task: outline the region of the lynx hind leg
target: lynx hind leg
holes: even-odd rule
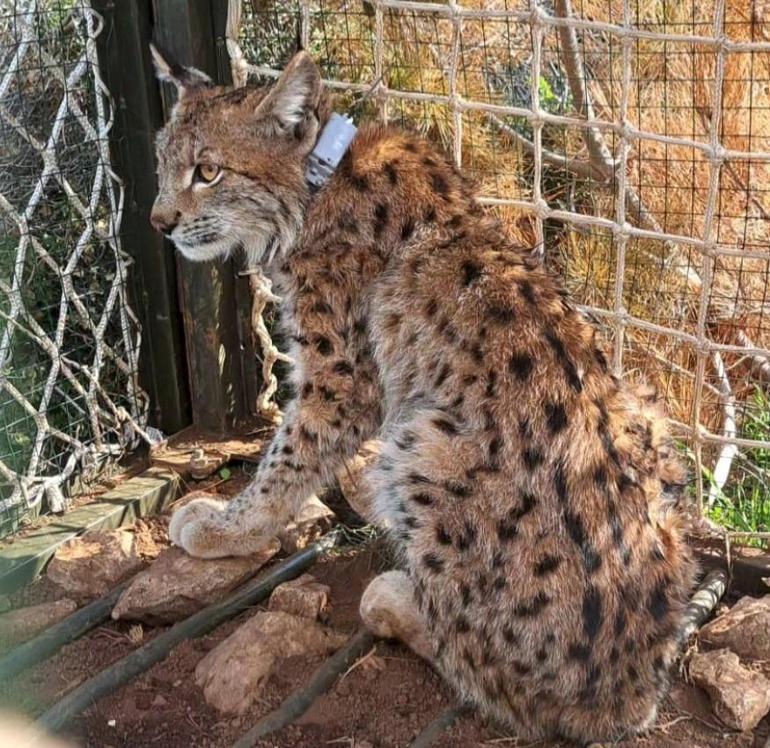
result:
[[[418,655],[427,660],[432,660],[432,649],[428,639],[426,622],[415,601],[413,584],[405,572],[393,570],[383,573],[371,581],[364,592],[360,604],[360,614],[363,622],[370,631],[379,637],[397,639],[408,646]]]

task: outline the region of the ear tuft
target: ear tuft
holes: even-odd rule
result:
[[[169,54],[160,51],[156,45],[150,43],[150,49],[158,80],[173,84],[177,89],[180,99],[194,90],[209,87],[213,85],[210,77],[201,71],[191,67],[185,67],[176,62]]]
[[[271,118],[278,133],[292,133],[301,139],[305,134],[308,124],[314,120],[316,127],[315,113],[322,95],[323,87],[319,69],[311,57],[307,52],[301,51],[292,58],[271,91],[260,104],[257,111],[258,116]]]

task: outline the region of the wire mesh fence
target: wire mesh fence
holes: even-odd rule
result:
[[[698,511],[730,530],[729,538],[761,544],[770,539],[770,322],[767,318],[770,270],[770,9],[747,0],[548,0],[478,0],[435,2],[392,0],[297,0],[290,2],[231,0],[228,40],[235,82],[272,80],[299,44],[319,61],[327,84],[339,91],[338,110],[405,124],[440,142],[478,183],[484,204],[500,215],[510,236],[538,252],[601,327],[619,375],[656,383],[668,402],[675,434],[692,467],[694,500]]]
[[[95,42],[103,25],[87,0],[0,0],[0,533],[14,529],[31,511],[64,509],[74,478],[87,479],[109,458],[121,454],[145,434],[146,399],[137,382],[137,361],[140,339],[137,323],[126,296],[126,272],[129,262],[118,238],[123,197],[121,183],[109,166],[108,139],[112,116],[108,94],[100,75]]]

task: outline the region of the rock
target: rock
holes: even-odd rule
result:
[[[311,496],[301,509],[297,516],[279,535],[282,547],[285,552],[290,554],[305,547],[329,530],[332,526],[334,515],[332,511],[315,496]]]
[[[265,550],[247,557],[234,557],[210,560],[193,558],[177,547],[165,549],[149,568],[135,577],[120,597],[112,612],[112,618],[143,621],[152,624],[167,624],[183,619],[218,600],[254,574],[278,552],[280,544],[276,539]]]
[[[122,530],[99,530],[82,535],[63,545],[56,552],[47,569],[47,576],[70,597],[81,602],[89,601],[105,594],[124,579],[140,570],[143,565],[143,560],[138,550],[135,537],[132,533]]]
[[[317,582],[311,574],[303,574],[298,578],[279,585],[272,593],[268,603],[268,609],[274,611],[280,611],[315,620],[319,618],[327,606],[330,593],[330,588],[326,585]]]
[[[761,598],[743,597],[723,615],[701,628],[699,636],[700,640],[711,647],[729,649],[744,659],[759,660],[770,660],[770,594]]]
[[[77,608],[77,604],[71,599],[64,598],[60,600],[17,609],[0,615],[0,643],[5,647],[16,644],[30,638],[41,631],[58,622],[74,612]]]
[[[741,665],[738,656],[725,648],[716,651],[694,654],[691,660],[689,669],[692,680],[709,694],[715,713],[724,724],[731,728],[743,731],[753,729],[770,709],[770,681],[759,673],[749,670]]]
[[[242,714],[256,700],[275,667],[278,657],[287,657],[300,655],[325,655],[337,650],[346,640],[345,636],[308,619],[280,611],[266,611],[257,613],[201,660],[195,670],[196,683],[203,689],[206,701],[218,710],[228,713]]]

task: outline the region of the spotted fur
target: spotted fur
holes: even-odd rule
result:
[[[171,537],[193,555],[206,557],[250,553],[277,531],[364,441],[379,434],[384,445],[370,476],[376,514],[397,544],[435,665],[462,696],[527,739],[557,735],[580,740],[614,738],[650,725],[676,651],[676,633],[694,572],[670,495],[684,479],[653,395],[625,385],[610,372],[591,324],[575,309],[552,276],[504,238],[499,226],[480,211],[470,184],[434,145],[398,128],[365,123],[337,172],[312,200],[302,177],[305,159],[330,110],[315,67],[306,55],[299,55],[273,90],[249,89],[230,92],[205,84],[180,86],[182,100],[159,140],[161,193],[154,213],[189,258],[207,259],[241,245],[271,273],[284,297],[283,323],[293,343],[295,396],[252,485],[227,506],[194,502],[173,516]],[[204,189],[185,181],[202,157],[221,167],[221,182]]]

